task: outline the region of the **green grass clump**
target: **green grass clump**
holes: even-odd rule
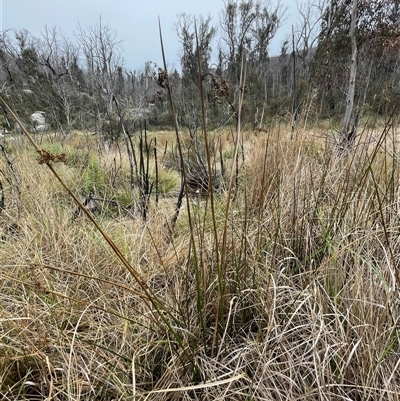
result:
[[[104,188],[104,179],[105,175],[102,169],[98,160],[92,157],[89,161],[87,168],[83,171],[82,175],[81,184],[81,188],[83,193],[95,192],[101,192]]]
[[[172,193],[170,192],[175,192],[179,191],[180,183],[180,179],[179,175],[175,170],[169,169],[163,169],[159,172],[158,181],[158,190],[160,194],[166,195]],[[154,186],[156,181],[154,174],[153,175],[153,180]]]

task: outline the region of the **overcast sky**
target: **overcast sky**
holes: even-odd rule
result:
[[[133,70],[143,68],[145,61],[152,61],[160,65],[162,64],[158,30],[158,16],[160,17],[167,60],[169,69],[179,66],[179,41],[173,29],[174,24],[177,20],[177,15],[182,13],[207,16],[211,15],[214,25],[219,26],[219,16],[224,4],[223,0],[77,0],[0,0],[0,31],[11,29],[27,29],[34,37],[40,37],[45,27],[58,27],[67,37],[72,38],[77,29],[78,23],[83,27],[88,26],[94,26],[99,23],[100,15],[103,24],[107,24],[110,28],[116,32],[117,39],[121,41],[124,51],[123,55],[126,68]],[[296,0],[281,0],[282,7],[287,7],[287,17],[285,25],[280,29],[270,49],[271,55],[278,54],[282,40],[291,33],[291,25],[297,22],[296,7]]]

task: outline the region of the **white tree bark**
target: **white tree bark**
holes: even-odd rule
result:
[[[352,12],[350,30],[350,36],[352,53],[351,58],[350,71],[349,84],[346,101],[346,109],[343,123],[342,136],[342,143],[351,142],[354,138],[356,132],[350,132],[350,123],[352,115],[354,103],[355,86],[356,82],[357,68],[357,50],[356,31],[357,9],[358,4],[358,0],[353,0],[352,7]]]

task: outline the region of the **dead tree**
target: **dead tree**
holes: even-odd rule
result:
[[[352,7],[352,11],[350,28],[351,54],[351,59],[348,90],[346,100],[346,107],[342,130],[340,147],[341,149],[350,148],[354,144],[357,126],[354,123],[350,130],[350,125],[353,112],[357,69],[357,47],[356,32],[357,12],[358,0],[353,0]]]

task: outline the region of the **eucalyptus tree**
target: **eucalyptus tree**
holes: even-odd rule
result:
[[[196,29],[201,61],[201,66],[202,72],[206,72],[209,70],[212,51],[212,42],[218,30],[212,25],[212,20],[209,15],[206,19],[201,15],[196,18],[194,16],[186,14],[180,14],[174,28],[177,35],[180,40],[182,47],[180,53],[180,57],[182,73],[182,78],[184,83],[191,81],[197,83],[199,77],[196,40]]]
[[[95,130],[113,139],[120,134],[119,129],[117,113],[114,100],[116,95],[116,91],[121,90],[121,80],[123,76],[122,72],[124,63],[121,42],[117,40],[116,32],[112,29],[100,19],[98,25],[82,27],[80,24],[76,36],[85,65],[86,79],[86,91],[91,107],[91,119],[94,124]]]
[[[238,88],[242,66],[242,60],[246,61],[247,69],[249,96],[252,101],[253,112],[267,100],[267,68],[269,59],[268,48],[278,29],[284,20],[286,10],[282,6],[279,1],[274,4],[268,4],[259,0],[225,0],[223,9],[220,14],[221,35],[219,69],[234,88]],[[238,92],[233,90],[233,94]]]
[[[295,48],[296,54],[301,61],[301,66],[300,71],[301,75],[304,79],[309,80],[309,74],[310,60],[312,56],[312,51],[317,45],[321,27],[321,21],[322,19],[329,0],[309,0],[300,2],[296,0],[297,8],[298,21],[294,27],[294,32]]]
[[[4,83],[8,89],[6,93],[11,103],[19,112],[22,118],[27,119],[31,113],[37,110],[46,111],[46,121],[59,132],[63,132],[66,126],[69,130],[74,124],[82,104],[79,98],[79,85],[84,86],[83,72],[79,64],[79,54],[76,46],[70,41],[56,28],[50,28],[46,26],[40,38],[33,38],[27,30],[17,31],[9,31],[1,35],[0,47],[1,51]]]
[[[39,87],[40,95],[46,105],[45,109],[55,128],[65,136],[72,128],[76,127],[75,122],[80,111],[81,103],[79,96],[79,68],[77,65],[79,54],[77,46],[67,39],[58,28],[45,26],[38,45],[39,57],[39,63],[43,69],[43,76],[39,83]]]
[[[19,113],[26,117],[35,109],[39,109],[40,105],[37,97],[33,96],[36,91],[42,72],[39,63],[38,41],[26,30],[10,30],[2,33],[0,42],[3,77],[3,85],[6,95],[9,99],[11,104],[18,109]]]
[[[199,97],[199,82],[207,79],[207,74],[211,72],[210,66],[212,54],[212,42],[216,35],[217,29],[212,25],[212,21],[209,15],[206,19],[202,16],[195,17],[191,15],[184,14],[180,14],[175,25],[175,31],[181,43],[180,57],[181,65],[181,81],[178,105],[178,112],[182,123],[188,127],[193,134],[196,130],[201,120],[201,113]],[[200,58],[201,71],[199,71],[198,55]]]
[[[343,138],[353,140],[366,102],[370,103],[371,108],[374,108],[377,95],[387,98],[388,92],[383,96],[382,91],[387,89],[386,81],[390,80],[391,76],[396,70],[393,66],[398,60],[400,45],[400,2],[396,0],[388,0],[380,2],[374,2],[367,0],[330,0],[324,11],[318,43],[314,60],[314,79],[328,96],[331,111],[345,112],[343,126],[341,133]],[[354,99],[354,113],[349,112]]]

